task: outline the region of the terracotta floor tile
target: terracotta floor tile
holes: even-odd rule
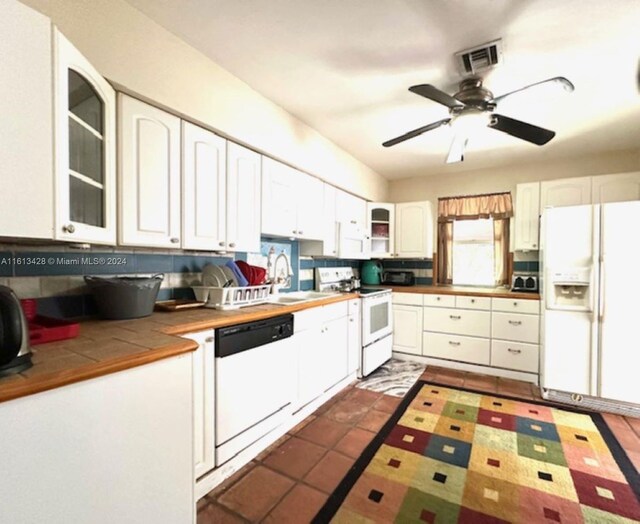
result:
[[[300,479],[317,464],[326,451],[323,447],[303,439],[296,437],[291,437],[282,446],[275,450],[267,457],[262,462],[269,467],[296,479]]]
[[[316,419],[318,417],[314,414],[307,417],[294,427],[288,431],[289,436],[290,435],[295,435],[301,430]]]
[[[273,524],[298,524],[310,522],[324,504],[327,498],[327,495],[313,488],[302,484],[297,484],[271,512],[263,522]]]
[[[219,503],[252,522],[261,520],[283,497],[295,485],[294,481],[263,466],[258,466],[241,479],[218,499]]]
[[[337,444],[333,449],[353,458],[357,459],[376,434],[377,433],[371,432],[357,427],[351,429]]]
[[[446,375],[442,375],[438,374],[438,375],[434,381],[435,382],[445,385],[458,386],[463,386],[464,382],[464,377],[453,377]]]
[[[640,438],[640,418],[629,417],[625,417],[626,422],[629,424],[639,438]]]
[[[221,495],[226,492],[230,488],[238,481],[245,476],[254,468],[259,464],[253,460],[241,468],[229,477],[222,483],[216,487],[205,496],[211,500],[215,500]]]
[[[197,524],[240,524],[248,522],[244,519],[231,513],[217,504],[211,502],[202,509],[203,510],[198,511],[197,518]]]
[[[369,390],[357,388],[353,388],[351,393],[345,397],[345,399],[357,402],[364,405],[369,406],[373,405],[383,394],[379,392],[376,392]]]
[[[318,417],[298,433],[299,437],[328,448],[333,447],[345,434],[351,428],[347,424],[339,422],[325,416]]]
[[[390,414],[394,413],[401,402],[403,397],[396,397],[389,395],[384,395],[374,403],[373,408],[377,410],[385,412]]]
[[[494,393],[498,391],[498,379],[499,378],[485,375],[478,375],[468,374],[464,381],[464,387],[481,391],[486,391]]]
[[[306,476],[304,482],[329,494],[333,492],[352,465],[354,460],[334,451],[329,451],[322,459]]]
[[[377,433],[382,428],[389,418],[389,414],[382,411],[371,409],[357,424],[357,426],[363,429]]]
[[[342,400],[338,402],[327,411],[325,415],[326,416],[338,422],[353,424],[360,420],[368,411],[368,407],[358,403],[347,400]]]
[[[498,393],[520,397],[520,398],[531,399],[532,397],[532,393],[531,388],[529,383],[510,379],[500,378],[498,380]]]
[[[266,457],[270,455],[290,438],[290,434],[285,434],[268,447],[255,457],[255,462],[262,462]]]

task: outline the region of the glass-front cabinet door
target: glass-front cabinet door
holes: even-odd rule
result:
[[[395,210],[395,205],[387,203],[374,203],[370,202],[367,206],[368,216],[368,224],[370,243],[369,249],[371,258],[387,258],[392,257],[394,252]]]
[[[56,166],[56,229],[54,237],[60,240],[107,244],[116,244],[115,135],[115,91],[68,40],[56,29],[55,36],[55,109],[56,127],[55,144]]]

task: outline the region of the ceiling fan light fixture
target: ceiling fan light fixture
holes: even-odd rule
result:
[[[470,137],[485,129],[491,123],[491,114],[486,112],[474,110],[467,110],[461,114],[454,117],[450,124],[455,133],[463,136]]]

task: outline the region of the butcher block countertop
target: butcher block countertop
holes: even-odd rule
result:
[[[81,323],[79,336],[73,339],[34,346],[32,350],[33,367],[20,374],[0,378],[0,402],[10,400],[150,363],[193,351],[198,348],[196,343],[178,335],[274,317],[280,315],[357,298],[358,294],[341,294],[333,297],[290,305],[267,304],[230,311],[222,311],[206,308],[202,308],[173,312],[155,312],[149,317],[132,320],[89,320]]]
[[[417,285],[413,286],[381,286],[392,289],[393,292],[433,294],[472,296],[515,299],[534,300],[540,300],[540,293],[510,291],[509,289],[502,287],[491,288],[483,287],[457,286],[434,286]]]

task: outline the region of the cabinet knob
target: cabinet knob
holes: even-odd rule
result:
[[[64,225],[62,228],[63,232],[69,233],[71,234],[75,232],[75,226],[72,224],[67,224],[69,225]]]
[[[533,247],[537,247],[537,244],[533,243],[535,244],[532,244]]]
[[[234,248],[236,245],[236,243],[232,242],[230,244],[229,242],[229,247]]]
[[[296,232],[301,235],[304,233],[302,232],[304,231],[300,230]]]
[[[222,247],[226,246],[225,245],[225,243],[226,242],[223,241],[219,242],[219,246]]]
[[[441,300],[441,297],[436,297],[436,300],[439,301]]]
[[[349,321],[353,323],[354,321],[355,323],[355,319],[354,318],[350,318]]]
[[[180,242],[179,238],[173,237],[170,240],[170,242],[176,244]]]
[[[355,225],[357,222],[358,221],[352,220],[351,219],[350,223]]]
[[[470,303],[471,301],[471,303],[475,303],[475,299],[471,299]]]
[[[292,230],[292,233],[295,234],[297,233],[297,230]]]
[[[514,307],[517,307],[518,305],[517,301],[516,303],[515,301],[513,304]]]
[[[336,254],[336,250],[332,250],[332,253],[335,254]]]

